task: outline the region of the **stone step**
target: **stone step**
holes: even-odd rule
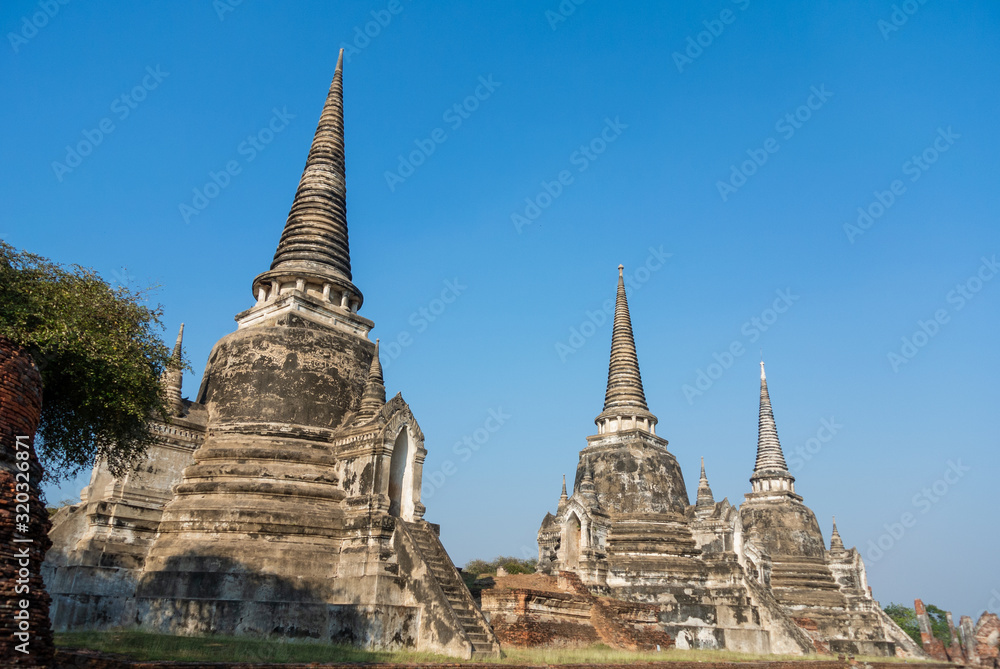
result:
[[[473,648],[472,659],[477,660],[483,660],[496,657],[498,655],[491,644],[485,645],[474,645]]]
[[[472,647],[472,655],[475,660],[496,657],[497,653],[494,643],[478,609],[474,605],[460,576],[442,549],[436,537],[430,535],[425,527],[408,525],[416,547],[428,568],[430,575],[437,583]]]

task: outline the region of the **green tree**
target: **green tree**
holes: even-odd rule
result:
[[[908,635],[920,646],[922,643],[919,626],[914,609],[900,604],[891,603],[883,609],[888,616]]]
[[[159,337],[161,308],[146,306],[147,292],[109,284],[92,270],[78,266],[64,267],[0,241],[0,334],[28,351],[42,374],[43,406],[35,444],[39,459],[51,481],[67,478],[92,465],[96,457],[105,461],[113,475],[122,476],[141,461],[154,437],[147,427],[150,417],[167,418],[167,407],[160,379],[171,352]]]
[[[499,556],[490,561],[479,559],[470,560],[463,569],[463,572],[476,575],[485,574],[495,574],[498,568],[502,566],[509,574],[527,574],[534,573],[537,565],[537,559],[521,559],[511,556]]]

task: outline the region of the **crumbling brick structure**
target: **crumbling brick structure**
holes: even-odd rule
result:
[[[944,662],[949,661],[948,654],[943,644],[933,633],[930,617],[922,600],[916,599],[914,603],[914,608],[920,629],[921,639],[923,648],[928,655],[937,660]]]
[[[39,422],[42,403],[42,384],[40,374],[31,357],[24,349],[8,339],[0,335],[0,659],[6,667],[49,667],[52,660],[54,647],[49,619],[49,597],[45,590],[41,573],[42,562],[51,542],[48,537],[50,521],[39,491],[43,472],[34,450],[34,438]]]
[[[919,623],[923,649],[932,658],[939,661],[1000,669],[1000,658],[997,651],[1000,646],[1000,619],[995,613],[983,612],[975,625],[969,616],[961,616],[959,627],[954,626],[951,612],[945,612],[952,641],[947,648],[941,640],[934,636],[930,617],[922,600],[916,598],[914,608]]]

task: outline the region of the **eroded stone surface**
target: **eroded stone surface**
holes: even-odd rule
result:
[[[483,592],[483,606],[504,642],[520,645],[581,645],[598,638],[623,647],[648,646],[653,634],[666,634],[678,648],[724,648],[743,652],[800,654],[816,652],[874,655],[923,655],[922,651],[881,610],[868,589],[863,562],[856,549],[846,549],[837,532],[828,551],[815,516],[798,495],[782,454],[762,362],[757,458],[749,492],[739,508],[713,497],[703,464],[695,504],[690,503],[682,472],[665,439],[653,433],[658,421],[646,404],[620,266],[619,281],[605,407],[595,420],[598,430],[580,453],[572,495],[563,490],[555,514],[547,513],[538,532],[540,572],[580,580],[576,594],[498,587]],[[586,595],[622,603],[608,610],[632,611],[619,620],[639,636],[605,639],[593,621],[587,622]]]
[[[140,471],[119,482],[98,466],[80,504],[63,510],[56,518],[46,578],[55,597],[52,618],[58,630],[131,626],[174,634],[225,634],[306,638],[388,649],[413,648],[468,658],[499,653],[499,645],[440,542],[437,527],[424,521],[420,492],[425,451],[423,432],[400,394],[387,401],[376,346],[367,337],[374,323],[357,314],[363,298],[351,278],[347,240],[342,105],[342,66],[339,62],[307,162],[271,267],[252,282],[257,304],[237,316],[238,328],[214,346],[195,403],[181,399],[178,371],[170,366],[164,380],[175,414],[168,423],[153,423],[161,438]]]

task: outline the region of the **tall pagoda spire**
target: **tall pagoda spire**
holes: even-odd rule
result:
[[[369,372],[368,379],[359,410],[358,419],[363,420],[373,418],[386,403],[386,390],[384,384],[383,373],[379,355],[379,340],[376,338],[375,349]]]
[[[183,416],[184,408],[182,397],[182,386],[183,370],[182,347],[184,326],[183,322],[180,326],[176,341],[170,358],[167,363],[162,376],[162,380],[169,409],[172,416]]]
[[[619,272],[608,379],[603,412],[595,420],[601,433],[621,431],[627,429],[643,429],[654,433],[657,419],[648,409],[643,389],[623,278],[623,265],[618,265]]]
[[[254,281],[254,290],[259,302],[285,294],[293,286],[301,292],[308,292],[308,284],[314,285],[317,293],[322,292],[323,299],[351,312],[356,312],[363,301],[362,295],[352,282],[347,219],[343,95],[343,49],[341,49],[335,71],[308,155],[304,169],[269,271],[262,274]]]
[[[784,491],[794,492],[794,478],[788,471],[779,440],[768,390],[763,359],[760,364],[761,368],[761,379],[757,453],[755,467],[751,480],[753,492]]]

